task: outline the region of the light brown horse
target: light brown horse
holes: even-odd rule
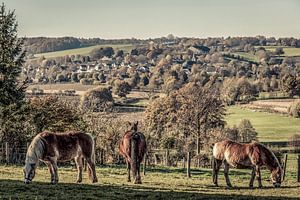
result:
[[[252,173],[249,185],[252,189],[255,176],[257,176],[258,185],[261,189],[262,185],[261,180],[261,174],[260,170],[261,166],[266,166],[271,172],[271,177],[274,187],[280,187],[282,178],[282,170],[281,166],[273,152],[266,147],[262,144],[256,142],[248,144],[243,144],[237,143],[229,140],[225,140],[214,144],[213,150],[213,157],[212,161],[213,173],[213,183],[218,187],[218,173],[221,165],[224,163],[224,174],[227,186],[232,187],[228,176],[229,170],[229,166],[238,167],[252,167]]]
[[[88,170],[89,176],[93,183],[97,182],[97,178],[95,169],[94,156],[94,141],[91,135],[81,132],[75,132],[75,131],[63,133],[56,133],[45,131],[46,132],[39,133],[32,141],[27,151],[24,170],[24,182],[28,184],[33,180],[38,163],[39,160],[43,161],[48,167],[51,175],[51,183],[57,183],[59,179],[57,169],[57,162],[63,162],[68,161],[75,158],[76,165],[78,170],[77,183],[82,182],[82,172],[83,166],[82,162],[83,158],[87,161],[88,166]]]
[[[131,181],[130,174],[131,169],[134,180],[135,178],[134,183],[137,184],[141,184],[140,168],[140,164],[142,161],[147,148],[146,143],[145,136],[141,133],[137,131],[138,122],[131,124],[129,121],[129,126],[130,124],[131,128],[130,130],[126,131],[120,143],[119,147],[119,151],[121,155],[125,158],[127,165],[128,177],[128,181],[129,183]]]

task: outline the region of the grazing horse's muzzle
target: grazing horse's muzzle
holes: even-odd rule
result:
[[[26,178],[25,177],[24,183],[26,184],[30,184],[32,181],[30,179]]]

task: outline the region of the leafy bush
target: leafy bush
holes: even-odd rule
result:
[[[103,112],[110,111],[113,109],[114,103],[114,99],[113,99],[111,91],[108,88],[104,87],[97,87],[87,91],[82,97],[81,100],[81,107],[86,110],[88,110],[94,112]]]
[[[293,102],[288,109],[288,111],[289,115],[295,117],[295,118],[299,118],[300,116],[300,100],[297,100]]]

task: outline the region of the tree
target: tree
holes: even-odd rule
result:
[[[145,125],[149,132],[152,140],[152,142],[155,147],[159,146],[160,142],[162,138],[169,138],[176,137],[176,143],[182,145],[186,150],[190,150],[195,147],[197,153],[200,153],[200,149],[205,145],[210,136],[209,134],[209,130],[224,126],[224,122],[223,118],[225,110],[223,103],[220,99],[218,88],[209,84],[205,86],[195,83],[189,83],[177,91],[171,93],[166,97],[159,98],[153,101],[147,108],[145,112]]]
[[[281,79],[281,89],[282,91],[287,93],[290,97],[293,97],[295,95],[300,95],[300,77],[297,77],[293,75],[289,74],[285,74]]]
[[[282,47],[278,47],[276,48],[274,53],[277,55],[281,55],[284,54],[284,51]]]
[[[26,82],[20,83],[20,75],[24,61],[25,52],[22,51],[23,39],[18,39],[17,32],[17,23],[14,11],[6,11],[5,5],[3,3],[0,7],[0,128],[0,142],[4,141],[12,143],[25,143],[32,131],[27,119],[28,109],[24,99],[25,98]]]
[[[15,103],[19,104],[20,102],[22,105],[25,95],[26,85],[19,82],[18,78],[20,75],[24,61],[25,53],[22,49],[23,41],[22,39],[18,39],[17,32],[17,24],[14,11],[6,11],[3,3],[0,8],[0,95],[0,106],[7,106]]]
[[[115,94],[121,97],[126,97],[127,93],[128,95],[131,90],[132,89],[128,82],[124,81],[116,80],[114,84],[113,90],[114,94]]]
[[[238,127],[239,135],[239,142],[245,142],[247,143],[252,141],[253,140],[257,140],[257,133],[251,123],[250,120],[246,119],[243,119],[240,123]]]

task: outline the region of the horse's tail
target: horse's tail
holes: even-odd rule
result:
[[[134,179],[136,177],[138,168],[138,143],[139,135],[136,133],[135,132],[132,136],[131,141],[131,167]]]

